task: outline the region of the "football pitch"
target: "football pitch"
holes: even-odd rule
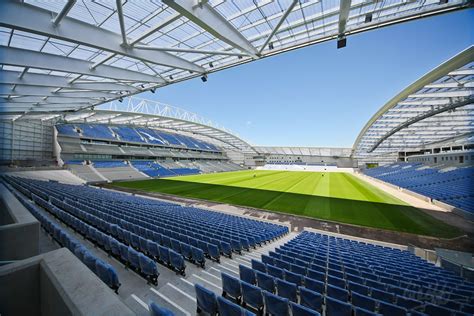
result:
[[[418,209],[410,206],[380,189],[348,173],[329,173],[311,172],[248,170],[243,171],[175,177],[171,178],[146,180],[114,183],[113,186],[151,192],[156,192],[256,208],[314,218],[385,229],[447,238],[457,236],[461,234],[457,229],[438,220]]]

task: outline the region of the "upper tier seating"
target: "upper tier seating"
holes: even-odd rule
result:
[[[364,173],[370,176],[415,192],[460,208],[469,212],[474,213],[474,177],[474,167],[459,168],[448,171],[444,171],[433,168],[424,167],[419,163],[399,163],[391,165],[368,169],[364,170]]]
[[[270,314],[287,315],[290,308],[295,316],[295,304],[299,304],[316,312],[330,316],[335,315],[441,315],[472,315],[474,308],[474,283],[469,282],[451,272],[429,263],[409,252],[321,234],[304,231],[294,239],[262,256],[262,261],[252,260],[250,268],[240,264],[240,280],[222,274],[224,295],[237,296],[244,305],[260,311],[263,307]],[[303,312],[297,307],[296,312]]]
[[[55,182],[48,182],[9,177],[4,177],[10,184],[50,212],[64,219],[66,223],[96,242],[113,255],[154,282],[157,276],[153,270],[147,269],[146,258],[150,258],[183,274],[185,273],[184,259],[204,268],[206,257],[217,262],[222,254],[231,257],[233,251],[239,253],[278,237],[288,232],[288,227],[205,210],[192,207],[185,207],[175,204],[131,196],[121,193],[102,190],[86,186],[68,185]]]
[[[221,151],[214,145],[192,137],[144,127],[114,126],[110,126],[102,124],[61,124],[56,126],[59,136],[79,137],[95,139],[100,139],[149,144],[160,145],[170,147],[178,147],[198,150],[218,152]],[[77,132],[80,129],[81,133]]]

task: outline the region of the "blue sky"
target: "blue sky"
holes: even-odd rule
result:
[[[401,24],[349,37],[346,48],[337,50],[335,41],[315,45],[275,56],[211,74],[205,84],[199,79],[190,80],[157,90],[156,94],[147,93],[139,96],[181,107],[210,119],[230,129],[254,145],[309,146],[351,147],[357,135],[368,120],[382,105],[408,85],[433,68],[474,43],[473,29],[474,9],[457,12]]]

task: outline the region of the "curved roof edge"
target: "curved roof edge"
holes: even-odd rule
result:
[[[469,47],[430,71],[407,87],[390,100],[373,115],[365,125],[357,137],[352,147],[354,153],[357,149],[358,145],[365,134],[373,124],[389,110],[410,95],[418,91],[427,85],[441,78],[450,72],[456,70],[474,60],[474,45]]]

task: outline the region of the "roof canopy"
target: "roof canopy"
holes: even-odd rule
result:
[[[422,148],[428,145],[474,133],[474,47],[473,45],[431,71],[406,88],[383,106],[368,122],[358,136],[353,147],[356,157],[360,158],[370,156],[377,156],[384,153],[402,151],[409,149]]]
[[[206,80],[208,73],[299,47],[337,38],[340,47],[346,36],[379,27],[467,7],[471,1],[465,0],[440,1],[436,0],[411,1],[401,0],[386,1],[348,0],[258,0],[226,1],[222,0],[90,1],[65,0],[61,1],[1,0],[0,8],[0,113],[12,115],[33,112],[69,112],[87,108],[197,76]]]

